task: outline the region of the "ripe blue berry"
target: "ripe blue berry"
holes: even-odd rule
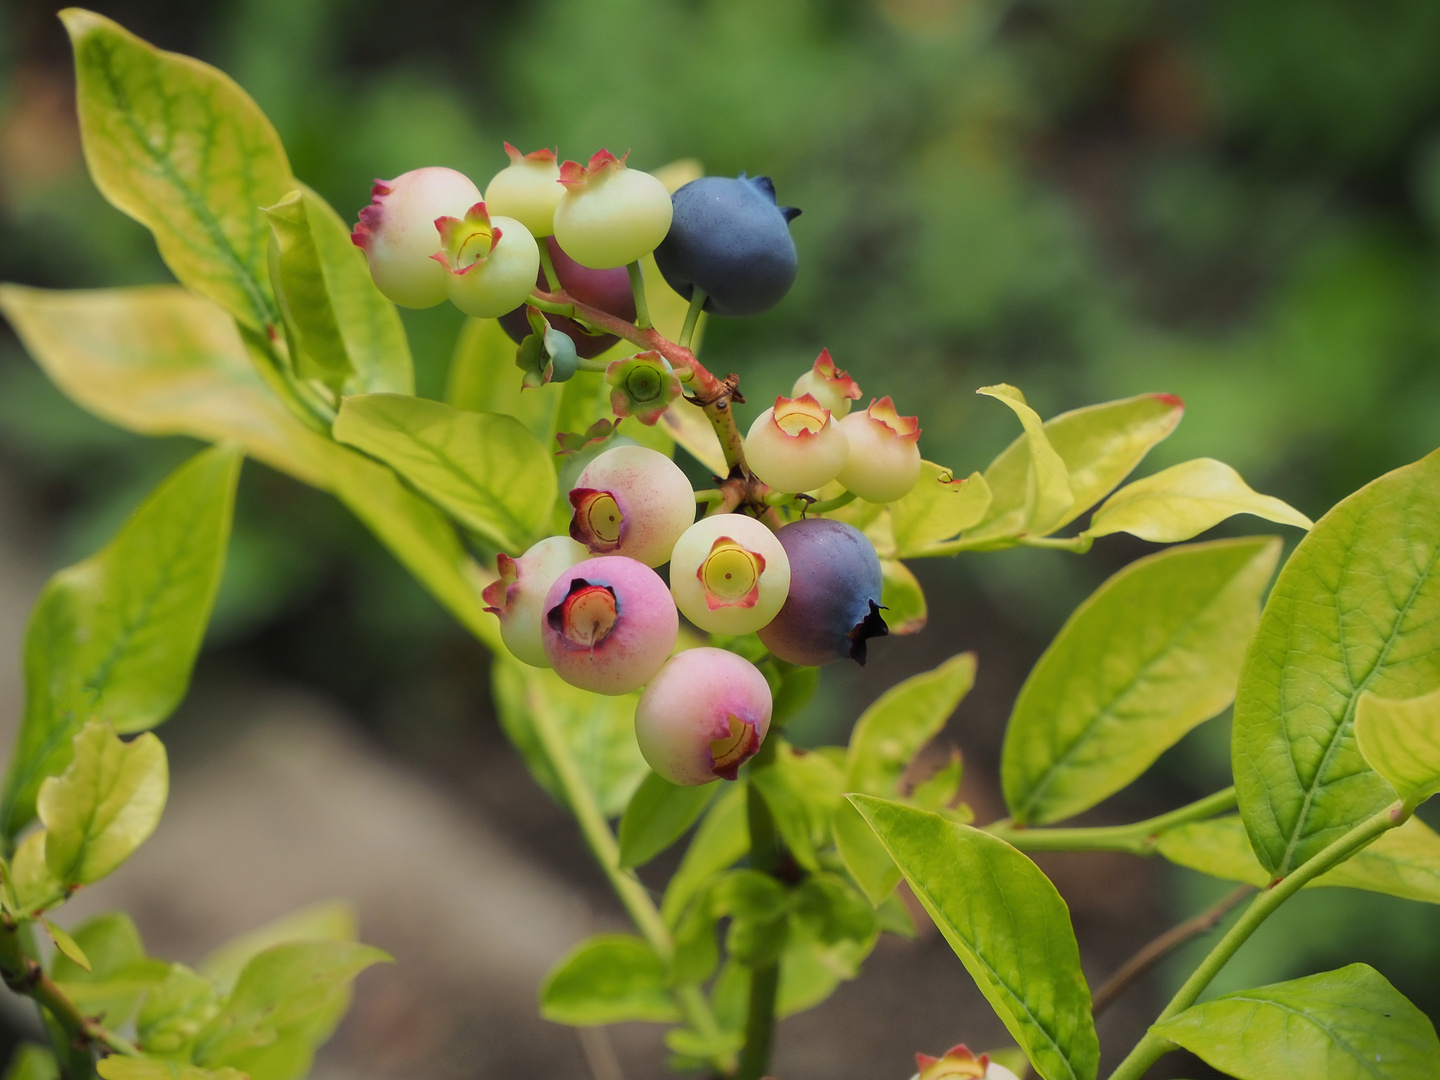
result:
[[[817,666],[849,657],[864,665],[867,639],[888,634],[888,628],[879,613],[882,585],[879,558],[872,544],[860,531],[846,523],[830,519],[808,519],[787,524],[775,534],[790,559],[791,583],[786,602],[772,622],[758,631],[761,642],[777,657],[793,664]]]
[[[670,231],[655,250],[656,264],[670,287],[689,300],[696,286],[708,296],[703,310],[721,315],[738,316],[758,314],[777,304],[787,294],[797,274],[797,254],[788,223],[801,213],[797,208],[777,206],[774,188],[768,177],[747,178],[743,172],[738,178],[702,177],[681,187],[673,195],[674,213]]]

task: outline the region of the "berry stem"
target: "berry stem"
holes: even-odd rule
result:
[[[1208,819],[1233,810],[1237,804],[1236,789],[1232,786],[1167,813],[1127,825],[1094,827],[1030,828],[1003,819],[984,826],[984,830],[1002,839],[1023,851],[1112,851],[1144,856],[1153,855],[1158,837],[1166,831],[1186,823]]]
[[[539,238],[537,243],[541,267],[550,291],[558,291],[561,287],[549,249],[547,239]]]
[[[629,276],[637,314],[635,325],[639,329],[644,330],[654,328],[648,311],[643,274],[639,261],[627,264],[627,271]]]
[[[699,316],[708,297],[697,285],[693,290],[689,306],[679,338],[678,343],[683,348],[690,348],[695,330],[697,326]]]
[[[695,491],[695,500],[697,504],[707,504],[717,503],[723,500],[725,496],[725,492],[719,489],[706,489]]]
[[[1277,908],[1304,885],[1367,846],[1388,830],[1396,827],[1404,818],[1402,803],[1397,802],[1355,826],[1299,867],[1258,895],[1236,922],[1205,958],[1158,1017],[1157,1023],[1170,1019],[1189,1008],[1240,947]],[[1161,1057],[1175,1046],[1151,1030],[1137,1044],[1110,1076],[1110,1080],[1138,1080]]]
[[[846,491],[841,494],[830,499],[814,502],[804,507],[805,513],[823,513],[838,509],[854,501],[858,497],[852,492]]]
[[[744,1044],[735,1080],[760,1080],[767,1072],[773,1039],[776,1000],[778,996],[779,960],[751,971]],[[750,861],[752,869],[773,876],[779,869],[781,850],[773,815],[761,792],[753,782],[753,772],[773,766],[778,740],[771,739],[763,744],[752,765],[752,782],[747,785],[747,815],[750,838]]]

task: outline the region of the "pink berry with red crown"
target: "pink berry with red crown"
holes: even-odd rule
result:
[[[675,785],[697,786],[719,778],[735,780],[741,765],[757,752],[767,733],[772,713],[772,695],[764,676],[750,662],[726,650],[704,647],[684,651],[670,659],[644,690],[636,710],[636,735],[640,750],[654,772]]]
[[[542,638],[545,655],[558,675],[568,683],[599,694],[617,695],[636,690],[656,675],[672,651],[678,638],[678,614],[668,589],[653,569],[624,556],[604,556],[591,559],[560,573],[545,597]]]
[[[507,648],[518,660],[535,667],[550,667],[542,641],[543,606],[546,595],[559,574],[588,558],[590,554],[584,546],[565,536],[552,536],[535,543],[518,559],[502,553],[497,557],[499,578],[484,589],[483,596],[488,610],[499,618],[502,640]]]
[[[629,556],[653,568],[668,561],[676,542],[695,519],[695,494],[682,470],[668,456],[641,446],[619,446],[601,453],[583,470],[569,496],[573,511],[569,535],[596,554]]]
[[[839,425],[849,444],[849,456],[837,479],[849,491],[870,502],[887,503],[903,498],[913,488],[921,473],[922,460],[918,445],[920,430],[917,417],[900,417],[889,396],[871,402],[865,411],[847,415]]]
[[[442,167],[426,167],[407,172],[389,181],[376,180],[372,190],[372,204],[360,210],[359,223],[352,234],[352,241],[366,253],[371,276],[382,295],[403,307],[429,308],[446,300],[446,270],[432,258],[442,247],[435,223],[438,218],[463,216],[481,197],[479,190],[469,178],[454,170]]]

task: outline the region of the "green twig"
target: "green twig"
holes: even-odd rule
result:
[[[533,695],[527,695],[527,708],[543,751],[555,774],[564,800],[579,824],[584,838],[634,924],[666,966],[670,964],[674,951],[672,935],[646,889],[633,872],[621,867],[619,845],[552,716],[543,702]],[[690,986],[674,990],[676,1001],[688,1023],[702,1036],[718,1036],[720,1028],[708,1003],[698,987]],[[719,1056],[716,1063],[726,1073],[734,1070],[733,1055]]]
[[[1231,787],[1165,814],[1128,825],[1099,827],[1057,828],[1028,828],[1012,824],[1007,818],[983,827],[987,831],[1023,851],[1113,851],[1145,856],[1153,854],[1158,837],[1166,831],[1180,825],[1213,817],[1233,809],[1237,803],[1235,789]]]
[[[1306,884],[1362,849],[1403,820],[1403,803],[1397,802],[1355,826],[1287,876],[1259,895],[1205,958],[1158,1017],[1157,1024],[1172,1018],[1190,1007],[1240,947],[1281,904]],[[1151,1029],[1110,1076],[1110,1080],[1139,1080],[1155,1061],[1173,1048],[1173,1044]]]
[[[1082,554],[1088,552],[1093,544],[1093,538],[1082,534],[1071,538],[1037,537],[1022,536],[1018,538],[1018,545],[1039,548],[1065,550]]]
[[[698,323],[699,316],[708,297],[705,292],[696,286],[693,290],[686,316],[677,344],[686,349],[691,348],[692,338]]]
[[[827,500],[813,502],[803,507],[804,513],[825,513],[845,506],[854,501],[857,497],[853,492],[846,491],[839,495]]]
[[[695,491],[694,495],[696,504],[708,504],[717,503],[723,500],[725,496],[725,492],[720,489],[704,489]]]
[[[779,976],[778,961],[753,969],[751,973],[744,1043],[735,1080],[761,1080],[767,1071],[772,1047]],[[752,782],[747,785],[747,814],[750,839],[750,861],[752,869],[774,876],[779,868],[781,851],[773,815],[757,785]],[[751,766],[752,772],[773,766],[778,740],[772,738],[762,745]]]
[[[634,324],[636,328],[643,331],[652,328],[653,324],[648,311],[643,274],[639,261],[627,264],[627,269],[635,302],[637,316]]]
[[[549,250],[547,238],[537,238],[537,245],[539,253],[540,264],[549,288],[553,292],[561,290],[561,285]]]

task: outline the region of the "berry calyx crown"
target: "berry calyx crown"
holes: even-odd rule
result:
[[[865,413],[872,421],[882,424],[898,437],[910,441],[918,441],[921,430],[918,424],[918,417],[901,417],[890,396],[886,396],[877,400],[873,398]]]
[[[485,260],[502,238],[502,231],[492,225],[485,203],[481,201],[474,204],[466,213],[464,219],[447,216],[438,217],[434,223],[441,239],[441,250],[431,256],[453,274],[463,275]]]
[[[552,164],[557,160],[558,152],[547,147],[527,154],[523,153],[507,141],[503,144],[505,151],[513,166],[522,164],[547,166]]]
[[[584,166],[575,161],[566,161],[560,167],[560,176],[558,181],[572,191],[581,190],[590,183],[607,178],[610,174],[625,169],[629,151],[618,158],[606,149],[601,149],[590,158],[588,164]]]
[[[816,435],[831,422],[831,414],[810,392],[795,398],[777,397],[773,410],[772,421],[783,434],[790,438],[804,439]]]
[[[859,400],[863,394],[859,385],[845,370],[838,369],[827,347],[821,351],[812,368],[813,372],[827,383],[834,384],[836,390],[849,400]]]

